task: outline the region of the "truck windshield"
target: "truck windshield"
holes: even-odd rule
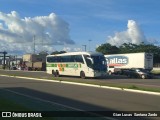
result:
[[[102,56],[84,56],[86,61],[87,66],[93,69],[94,70],[103,71],[107,71],[107,63],[105,57],[101,55]]]

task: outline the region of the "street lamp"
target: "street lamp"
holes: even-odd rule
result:
[[[86,45],[81,45],[85,47],[85,52],[86,50]]]
[[[90,50],[90,42],[93,40],[88,40],[89,42],[89,52]]]

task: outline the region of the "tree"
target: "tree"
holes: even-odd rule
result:
[[[119,47],[120,51],[120,53],[135,53],[140,52],[153,53],[154,57],[153,58],[154,65],[156,63],[160,63],[160,53],[159,55],[160,51],[160,47],[156,46],[152,44],[146,44],[142,42],[142,43],[138,45],[130,43],[126,44],[128,43],[125,43]]]
[[[66,53],[66,51],[55,51],[50,54],[52,55],[59,54]]]
[[[41,55],[48,55],[47,51],[42,51],[38,54]]]
[[[100,45],[98,48],[96,48],[97,53],[98,52],[100,52],[104,54],[115,54],[122,53],[120,54],[129,53],[136,53],[140,52],[153,53],[153,62],[154,64],[159,63],[160,63],[160,47],[152,44],[145,44],[143,41],[141,44],[137,45],[138,44],[129,43],[125,43],[118,47],[114,46],[112,46],[112,45],[108,43]]]
[[[119,48],[115,46],[110,45],[112,44],[107,43],[105,44],[100,45],[98,48],[96,48],[97,53],[98,52],[100,52],[104,54],[115,54],[119,53]]]

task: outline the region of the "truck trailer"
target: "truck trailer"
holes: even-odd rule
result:
[[[24,55],[23,56],[23,64],[24,62],[23,68],[26,69],[36,71],[45,71],[46,69],[46,58],[47,54],[26,54]]]
[[[46,69],[46,62],[27,62],[25,63],[27,68],[28,68],[29,71],[45,71]]]
[[[122,72],[122,71],[126,69],[137,68],[142,68],[146,70],[150,70],[149,71],[153,69],[153,55],[152,53],[148,53],[142,52],[140,53],[131,53],[121,54],[117,54],[105,55],[105,57],[107,61],[108,72],[109,74]]]

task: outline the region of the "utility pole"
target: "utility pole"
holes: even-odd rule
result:
[[[33,37],[33,40],[34,44],[33,42],[34,47],[33,45],[34,55],[35,53],[35,34]]]
[[[43,38],[42,36],[42,51],[44,51],[44,47]]]
[[[88,40],[89,42],[89,53],[90,51],[90,42],[93,40]]]
[[[4,58],[3,65],[3,69],[5,69],[6,63],[5,65],[6,57],[7,52],[4,51]]]
[[[17,55],[15,55],[16,65],[17,68]]]
[[[3,69],[5,69],[6,65],[5,66],[6,57],[9,57],[5,55],[8,53],[5,51],[4,52],[0,52],[1,53],[3,54]]]

